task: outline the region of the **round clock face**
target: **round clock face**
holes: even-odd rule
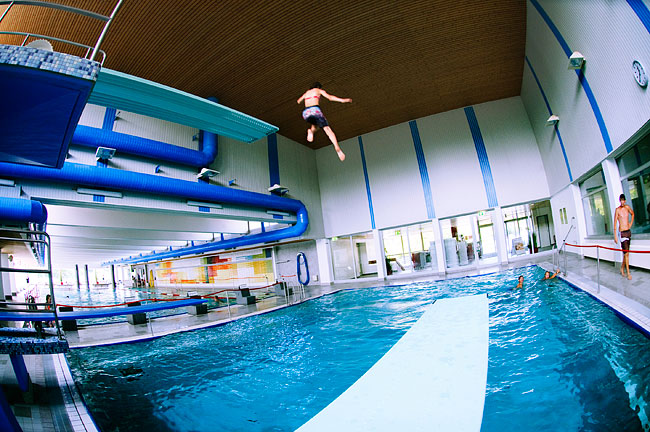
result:
[[[643,67],[639,62],[635,60],[633,63],[633,70],[635,78],[635,79],[640,86],[645,88],[648,84],[648,77]]]

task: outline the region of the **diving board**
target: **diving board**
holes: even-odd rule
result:
[[[330,431],[480,431],[486,390],[489,334],[488,319],[488,303],[486,294],[473,296],[437,300],[399,341],[355,383],[329,405],[296,431],[303,432]]]
[[[161,310],[178,308],[197,305],[208,302],[207,300],[199,299],[188,299],[184,300],[163,301],[136,306],[99,309],[87,309],[70,312],[58,312],[58,319],[64,321],[68,320],[87,319],[127,315],[150,312]],[[0,321],[47,321],[55,319],[53,312],[37,312],[7,311],[0,311]]]
[[[278,131],[277,127],[248,115],[208,100],[158,83],[110,69],[102,68],[99,72],[96,83],[89,97],[88,103],[114,108],[122,109],[130,112],[182,124],[249,143],[253,142]]]

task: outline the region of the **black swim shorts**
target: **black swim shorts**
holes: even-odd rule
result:
[[[313,125],[317,126],[321,128],[328,126],[327,120],[321,110],[319,106],[312,106],[304,109],[302,113],[302,116],[304,120]]]
[[[629,251],[631,240],[631,232],[630,230],[620,231],[621,243],[621,248],[625,251]]]

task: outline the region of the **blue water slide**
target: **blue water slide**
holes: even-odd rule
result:
[[[299,236],[304,233],[308,225],[308,213],[303,203],[297,200],[233,189],[225,187],[121,170],[66,162],[62,169],[55,169],[0,162],[0,176],[7,178],[24,179],[58,183],[68,183],[90,187],[103,188],[175,197],[186,199],[239,205],[249,207],[286,211],[296,213],[297,224],[283,229],[214,242],[116,261],[124,263],[134,263],[201,253],[280,240]]]
[[[29,222],[33,222],[39,224],[45,223],[47,219],[47,211],[44,205],[40,202],[22,198],[18,198],[0,197],[0,220],[6,221]]]
[[[102,147],[114,148],[119,153],[123,153],[186,165],[194,167],[207,167],[215,160],[218,150],[218,136],[214,133],[201,130],[199,134],[200,150],[193,150],[150,139],[125,134],[108,130],[78,125],[72,138],[73,145],[95,148]],[[207,97],[209,101],[217,103],[217,99],[213,97]]]
[[[158,141],[107,130],[78,125],[72,138],[73,145],[95,148],[102,147],[114,148],[119,153],[124,153],[158,160],[171,162],[196,167],[207,167],[213,162],[217,154],[218,139],[216,134],[201,131],[202,140],[200,140],[202,149],[198,151],[177,146]]]

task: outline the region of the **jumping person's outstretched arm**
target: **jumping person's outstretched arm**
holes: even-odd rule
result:
[[[302,103],[303,99],[304,100],[306,93],[306,91],[297,101],[298,104]]]
[[[325,90],[320,90],[321,95],[328,99],[328,100],[343,103],[351,103],[353,99],[349,98],[342,98],[332,95],[328,94]]]

